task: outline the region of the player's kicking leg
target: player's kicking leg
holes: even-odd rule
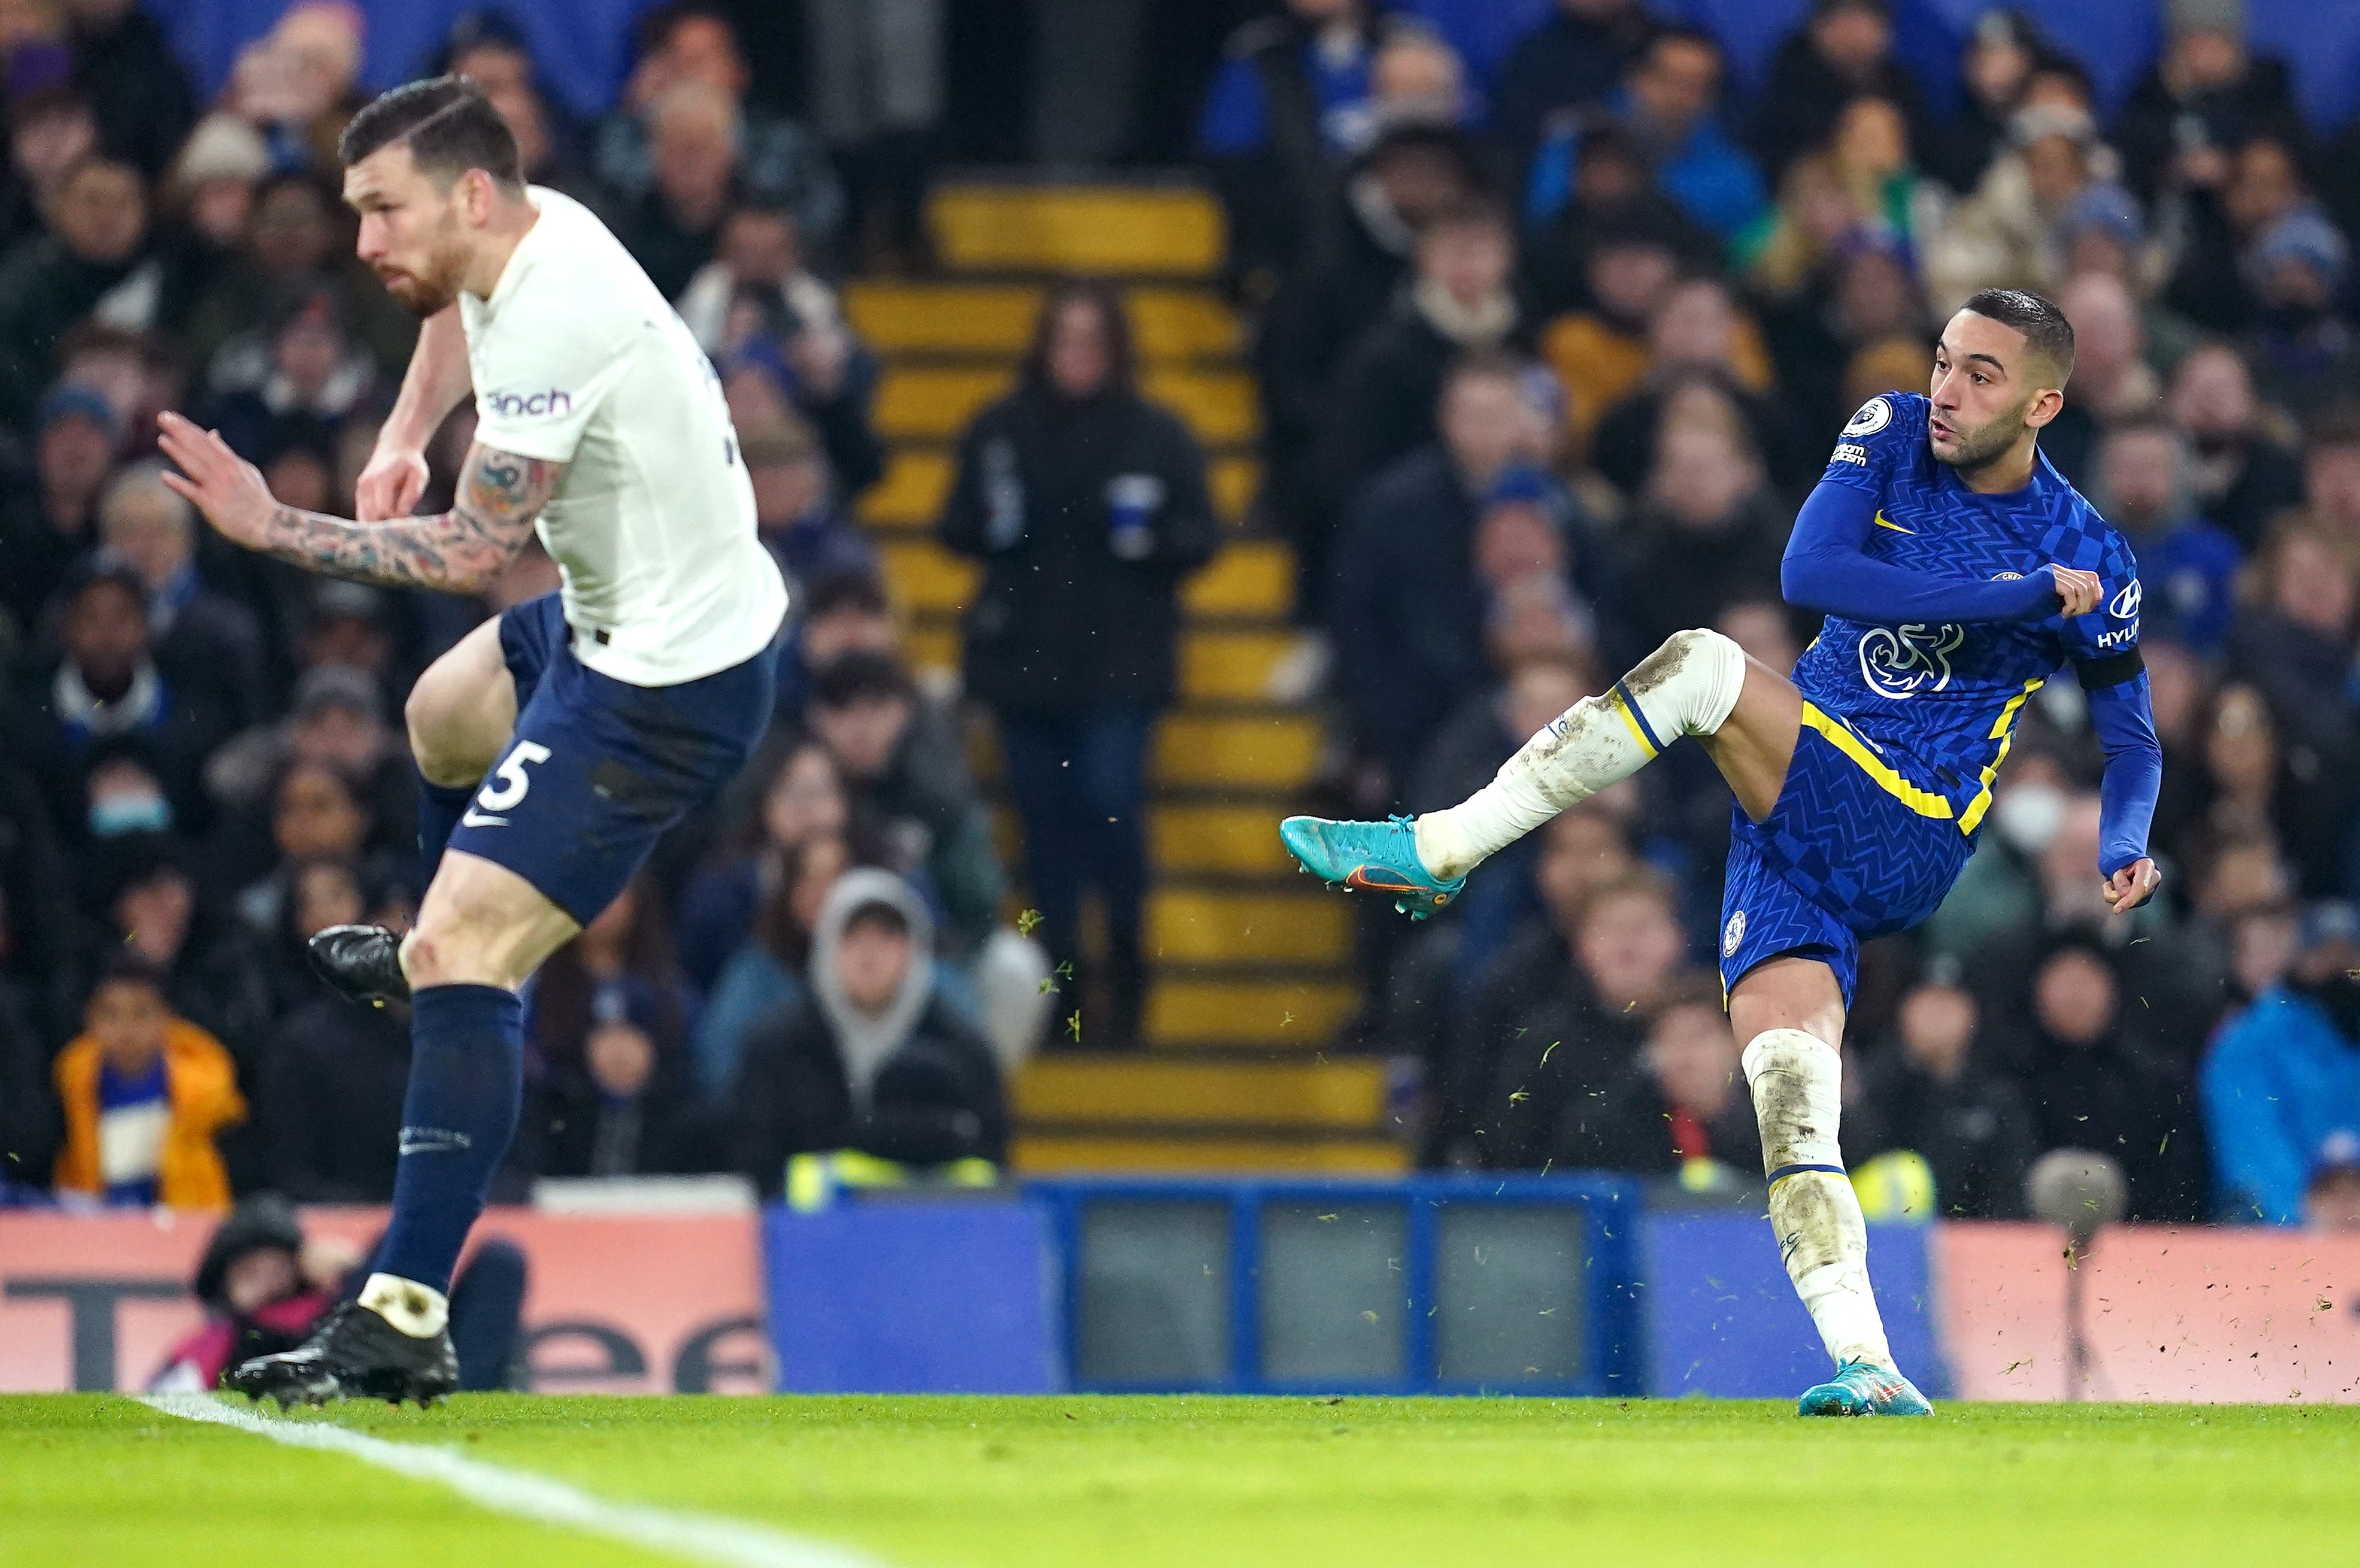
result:
[[[502,648],[500,617],[477,626],[420,674],[404,709],[408,736],[420,782],[419,828],[421,888],[432,885],[452,832],[460,823],[484,777],[509,744],[519,708],[517,692]],[[310,938],[309,952],[313,970],[331,986],[355,1002],[407,1000],[410,983],[402,971],[397,934],[378,926],[354,925],[329,927]]]
[[[1713,630],[1679,631],[1602,696],[1583,700],[1530,740],[1481,791],[1454,808],[1381,824],[1287,818],[1281,837],[1306,871],[1332,884],[1393,894],[1399,907],[1420,919],[1456,897],[1472,867],[1578,802],[1634,773],[1678,736],[1694,736],[1708,750],[1750,820],[1764,822],[1777,806],[1801,735],[1802,700],[1795,686]],[[1893,1365],[1867,1279],[1865,1227],[1836,1147],[1843,996],[1828,965],[1805,959],[1772,959],[1743,974],[1732,992],[1732,1011],[1761,1126],[1773,1223],[1788,1271],[1839,1366],[1837,1379],[1805,1395],[1803,1413],[1925,1414],[1928,1405]]]

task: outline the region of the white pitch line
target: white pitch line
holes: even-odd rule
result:
[[[342,1453],[410,1478],[441,1484],[482,1508],[499,1513],[603,1536],[667,1554],[728,1568],[887,1568],[881,1561],[858,1552],[730,1519],[606,1500],[558,1481],[476,1461],[446,1449],[381,1440],[335,1424],[285,1421],[252,1413],[199,1393],[145,1397],[140,1402],[168,1415],[234,1428],[284,1445]]]

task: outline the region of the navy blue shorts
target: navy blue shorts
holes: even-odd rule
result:
[[[1782,954],[1819,959],[1833,970],[1848,1010],[1853,1001],[1860,941],[1913,927],[1934,913],[1965,865],[1972,846],[1941,795],[1919,789],[1873,746],[1808,704],[1782,794],[1768,817],[1759,825],[1734,810],[1721,915],[1721,972],[1727,990],[1750,970]]]
[[[721,787],[748,758],[770,718],[776,675],[776,645],[729,669],[675,685],[645,688],[597,674],[576,660],[558,595],[552,593],[513,607],[500,616],[499,638],[519,707],[511,743],[474,797],[449,845],[511,869],[582,925],[595,918],[635,874],[664,831]]]

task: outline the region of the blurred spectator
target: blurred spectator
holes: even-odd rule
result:
[[[1750,1180],[1762,1165],[1762,1149],[1754,1107],[1716,977],[1698,974],[1676,982],[1655,1003],[1637,1057],[1638,1070],[1593,1100],[1578,1101],[1568,1107],[1553,1144],[1554,1164],[1559,1168],[1597,1168],[1642,1177],[1687,1175],[1700,1161]]]
[[[75,64],[74,83],[97,111],[103,144],[110,154],[130,160],[151,178],[163,172],[196,119],[196,100],[186,71],[171,51],[161,27],[133,0],[67,0]]]
[[[599,211],[606,198],[577,157],[575,126],[541,87],[529,41],[511,17],[496,8],[465,11],[453,24],[426,74],[456,74],[475,82],[517,139],[524,176],[530,184],[556,190]]]
[[[196,516],[188,502],[161,481],[162,465],[150,462],[123,469],[110,481],[99,504],[100,539],[106,552],[132,566],[149,591],[149,625],[157,666],[167,680],[183,690],[207,689],[210,700],[234,723],[252,723],[261,696],[262,654],[260,630],[249,609],[202,584],[196,569]]]
[[[1460,354],[1530,346],[1533,330],[1513,291],[1516,254],[1513,225],[1502,208],[1479,203],[1432,216],[1417,236],[1414,274],[1387,318],[1365,333],[1339,362],[1328,397],[1320,442],[1323,482],[1330,506],[1348,510],[1371,476],[1401,455],[1428,444],[1436,435],[1436,406],[1448,367]]]
[[[2070,279],[2098,275],[2119,280],[2131,293],[2147,364],[2159,376],[2169,377],[2203,339],[2200,328],[2160,300],[2171,260],[2167,245],[2151,234],[2134,197],[2120,186],[2102,185],[2085,190],[2061,219],[2060,234]]]
[[[75,837],[121,830],[125,818],[92,812],[84,790],[100,743],[121,739],[137,746],[162,795],[163,821],[141,820],[136,826],[178,826],[185,832],[202,831],[209,817],[198,774],[203,760],[228,734],[228,717],[208,704],[205,693],[177,690],[158,671],[153,654],[147,586],[130,566],[100,559],[79,568],[61,594],[58,659],[36,674],[10,729],[19,752],[49,796],[57,823]]]
[[[206,1312],[204,1325],[171,1348],[148,1387],[153,1394],[203,1394],[214,1389],[224,1370],[253,1356],[284,1353],[305,1342],[323,1313],[356,1294],[366,1280],[367,1255],[336,1239],[305,1236],[298,1216],[280,1193],[246,1198],[217,1228],[205,1249],[190,1289]],[[519,1321],[527,1277],[527,1257],[518,1246],[494,1234],[476,1242],[449,1296],[449,1326],[463,1391],[507,1388],[519,1362]]]
[[[1638,0],[1557,0],[1547,20],[1516,45],[1503,64],[1491,93],[1490,125],[1522,187],[1524,173],[1554,122],[1566,112],[1600,103],[1614,90],[1654,28]]]
[[[225,818],[214,832],[226,859],[268,858],[258,840],[267,833],[271,787],[288,767],[298,761],[325,763],[361,784],[371,817],[382,825],[378,837],[392,847],[414,840],[415,774],[405,738],[386,724],[379,687],[363,669],[339,663],[321,663],[308,669],[297,684],[287,718],[250,728],[215,750],[205,765],[206,787]]]
[[[761,782],[744,802],[736,833],[686,884],[674,922],[675,938],[683,968],[698,992],[711,994],[767,901],[794,879],[789,873],[792,858],[817,842],[869,836],[854,826],[851,802],[833,752],[814,738],[797,738],[767,747],[748,766],[748,776]]]
[[[267,133],[276,163],[281,168],[338,169],[337,144],[343,130],[365,102],[358,88],[366,16],[355,0],[299,0],[282,13],[270,32],[240,49],[224,98],[230,107]]]
[[[1750,157],[1728,138],[1718,122],[1727,65],[1721,46],[1710,34],[1691,27],[1658,28],[1631,62],[1622,89],[1607,100],[1606,110],[1653,163],[1654,184],[1696,224],[1724,241],[1735,241],[1764,215],[1769,201],[1761,172]],[[1568,202],[1573,187],[1582,128],[1578,122],[1552,126],[1537,148],[1523,192],[1526,219],[1543,224]]]
[[[271,328],[312,290],[324,283],[335,289],[345,330],[382,368],[401,366],[408,358],[417,325],[357,263],[347,237],[347,218],[337,195],[312,174],[291,172],[275,175],[257,187],[240,254],[219,260],[191,301],[180,334],[222,392],[265,381],[272,370]],[[235,343],[235,348],[218,367],[214,362]]]
[[[1775,180],[1795,157],[1825,144],[1848,103],[1867,94],[1889,101],[1901,111],[1909,148],[1925,148],[1933,146],[1932,126],[1923,93],[1913,72],[1893,58],[1894,29],[1887,0],[1815,0],[1810,19],[1780,45],[1760,93],[1753,128],[1752,148]]]
[[[0,757],[0,997],[10,992],[46,1047],[70,1035],[87,976],[82,967],[86,933],[74,895],[85,872],[64,854],[51,814],[27,767],[12,757]],[[47,1081],[46,1050],[38,1075]]]
[[[2230,672],[2261,690],[2276,715],[2300,721],[2304,738],[2322,741],[2331,755],[2350,739],[2350,720],[2341,713],[2352,663],[2355,605],[2355,568],[2360,568],[2360,545],[2299,512],[2275,527],[2257,561],[2257,598],[2238,620],[2228,646]]]
[[[788,583],[791,603],[802,604],[807,585],[830,576],[873,573],[877,567],[876,548],[867,533],[837,507],[825,455],[808,422],[791,415],[739,428],[738,447],[754,494],[758,531]]]
[[[810,99],[816,126],[847,173],[855,256],[866,265],[907,269],[927,254],[922,211],[929,164],[944,113],[948,18],[945,0],[817,0],[804,11],[810,50]]]
[[[1983,10],[1968,37],[1961,59],[1960,104],[1919,151],[1928,169],[1957,192],[1970,192],[1978,186],[1988,166],[2006,144],[2008,124],[2022,104],[2036,71],[2060,60],[2033,21],[2019,8]]]
[[[48,210],[50,232],[21,241],[0,260],[0,425],[26,423],[55,371],[60,343],[70,326],[86,318],[136,330],[154,324],[168,313],[168,280],[161,263],[148,254],[148,214],[143,183],[136,167],[89,155],[60,173]]]
[[[2315,214],[2293,141],[2281,135],[2260,134],[2245,140],[2225,156],[2217,190],[2191,192],[2186,199],[2179,256],[2166,298],[2175,308],[2209,331],[2236,333],[2256,324],[2264,312],[2256,289],[2263,277],[2260,247],[2286,219]],[[2292,256],[2315,262],[2324,244],[2307,225]],[[2333,258],[2335,271],[2341,271],[2341,254]]]
[[[1487,1169],[1535,1169],[1553,1156],[1560,1128],[1581,1124],[1631,1070],[1655,1008],[1675,993],[1688,943],[1678,923],[1676,887],[1658,872],[1641,872],[1599,888],[1579,876],[1546,877],[1541,885],[1546,913],[1522,929],[1473,979],[1451,1065],[1456,1103],[1452,1145]]]
[[[835,292],[806,269],[795,220],[781,207],[738,206],[723,220],[716,258],[697,271],[676,303],[684,320],[722,366],[740,430],[790,413],[810,422],[818,433],[842,500],[866,490],[883,472],[884,452],[869,421],[880,372],[874,356],[850,334]],[[751,392],[778,406],[755,408],[745,400]]]
[[[1980,1014],[1972,993],[1953,983],[1931,980],[1914,988],[1902,1001],[1895,1046],[1871,1058],[1860,1091],[1878,1135],[1871,1154],[1908,1149],[1923,1157],[1934,1173],[1938,1212],[1945,1218],[2016,1218],[2024,1212],[2024,1180],[2037,1150],[2032,1117],[2016,1086],[1986,1068],[1975,1048]]]
[[[1590,662],[1577,654],[1543,652],[1528,655],[1504,670],[1499,682],[1468,697],[1433,737],[1404,795],[1404,805],[1413,812],[1438,809],[1461,800],[1491,781],[1501,764],[1529,738],[1602,685]]]
[[[824,903],[813,941],[811,995],[762,1023],[749,1036],[731,1097],[735,1162],[770,1198],[779,1195],[792,1154],[851,1149],[917,1168],[976,1157],[1000,1164],[1006,1157],[1009,1116],[991,1047],[939,996],[934,984],[931,925],[922,904],[898,878],[880,871],[857,871],[843,876]]]
[[[1305,221],[1327,211],[1343,162],[1371,140],[1367,106],[1378,38],[1372,8],[1365,0],[1288,0],[1282,15],[1249,22],[1231,37],[1206,99],[1196,138],[1230,222],[1232,274],[1251,290],[1264,292],[1299,263],[1308,241]]]
[[[1306,256],[1284,280],[1264,317],[1252,351],[1262,400],[1264,487],[1261,499],[1295,546],[1299,562],[1298,618],[1315,623],[1326,600],[1329,545],[1341,516],[1319,480],[1317,441],[1328,422],[1335,369],[1345,354],[1383,317],[1408,273],[1417,235],[1437,213],[1462,206],[1485,184],[1472,146],[1461,132],[1412,125],[1389,130],[1344,176],[1342,188],[1317,214]]]
[[[2301,952],[2290,974],[2224,1026],[2202,1067],[2202,1090],[2212,1154],[2217,1218],[2229,1223],[2300,1223],[2311,1162],[2333,1139],[2360,1134],[2360,920],[2347,904],[2315,905],[2303,922]]]
[[[1863,379],[1876,389],[1928,384],[1931,368],[1927,309],[1910,256],[1889,239],[1857,232],[1837,247],[1797,292],[1770,310],[1764,323],[1768,359],[1777,367],[1780,403],[1798,456],[1816,453],[1819,437],[1831,438],[1864,399],[1849,394]],[[1911,373],[1896,377],[1883,371],[1882,359],[1907,355]],[[1808,166],[1797,164],[1795,178]]]
[[[207,421],[238,454],[258,464],[268,464],[291,447],[333,451],[341,438],[343,422],[355,414],[371,391],[376,369],[366,351],[352,339],[341,295],[333,288],[315,283],[292,291],[275,302],[263,326],[226,342],[215,357],[207,378],[214,399]]]
[[[1978,288],[1998,286],[2054,292],[2068,271],[2070,225],[2095,192],[2104,192],[2118,176],[2118,159],[2100,138],[2097,123],[2085,109],[2066,104],[2034,104],[2019,110],[2009,123],[2009,148],[1993,159],[1974,192],[1957,205],[1925,247],[1925,270],[1935,310],[1945,316]]]
[[[66,87],[48,87],[15,94],[6,106],[7,156],[5,169],[0,169],[0,251],[38,234],[45,225],[44,211],[53,198],[60,175],[99,148],[97,120],[88,99]]]
[[[1049,292],[1015,391],[980,412],[961,438],[956,477],[938,528],[945,545],[984,561],[984,578],[964,621],[966,689],[994,713],[1007,759],[1009,784],[1024,826],[1029,896],[1043,914],[1043,937],[1057,960],[1078,960],[1079,904],[1086,884],[1097,887],[1107,916],[1109,1025],[1098,1040],[1122,1045],[1135,1038],[1146,984],[1140,942],[1146,872],[1143,814],[1147,744],[1154,715],[1175,696],[1180,579],[1211,557],[1219,541],[1201,450],[1180,420],[1136,392],[1130,324],[1119,297],[1107,285],[1076,281]]]
[[[59,1108],[50,1080],[49,1045],[29,1015],[18,987],[0,980],[0,1210],[7,1207],[15,1197],[46,1191],[61,1135]]]
[[[853,868],[853,856],[843,836],[807,838],[779,854],[773,881],[764,890],[746,938],[727,959],[700,1014],[690,1047],[696,1091],[716,1104],[725,1098],[741,1062],[746,1041],[759,1024],[805,998],[812,941],[823,903],[837,879]]]
[[[12,493],[0,498],[0,555],[8,565],[0,576],[0,598],[16,620],[16,640],[27,647],[45,638],[44,613],[75,562],[97,547],[97,507],[122,432],[108,401],[93,390],[60,385],[41,399],[34,422],[34,471],[30,485],[6,487]]]
[[[2194,444],[2196,459],[2193,480],[2198,509],[2248,550],[2257,547],[2278,511],[2300,502],[2303,478],[2297,459],[2265,431],[2250,373],[2234,348],[2213,342],[2196,349],[2182,360],[2174,376],[2167,401],[2168,413]]]
[[[2133,187],[2150,202],[2169,192],[2217,192],[2227,179],[2226,153],[2258,134],[2277,134],[2298,126],[2286,65],[2274,58],[2255,59],[2246,49],[2245,0],[2167,0],[2167,48],[2124,104],[2119,135]]]
[[[249,123],[226,112],[215,112],[202,119],[181,147],[159,189],[159,203],[167,218],[176,226],[180,248],[179,262],[190,274],[190,287],[199,292],[215,271],[235,257],[253,215],[257,189],[271,170],[268,148]]]
[[[257,1064],[272,1023],[272,997],[244,941],[206,906],[186,852],[166,836],[143,834],[126,841],[110,858],[114,872],[108,889],[108,932],[124,950],[156,967],[167,981],[167,1000],[174,1013],[222,1041],[240,1065],[242,1078]]]
[[[2122,1164],[2130,1181],[2132,1218],[2146,1221],[2193,1221],[2204,1216],[2202,1137],[2191,1096],[2169,1067],[2129,1041],[2120,1026],[2123,999],[2118,973],[2103,945],[2093,936],[2069,932],[2052,944],[2031,975],[2032,1006],[2026,1080],[2041,1150],[2077,1147],[2108,1155]]]
[[[891,655],[855,651],[815,669],[806,716],[861,814],[885,833],[898,871],[927,881],[943,904],[949,953],[963,961],[974,956],[997,927],[1003,883],[987,810],[969,773],[951,715],[923,698],[907,671]],[[1135,815],[1140,806],[1109,801],[1109,806]]]
[[[2327,411],[2311,424],[2302,455],[2304,499],[2312,516],[2333,532],[2355,543],[2360,543],[2360,405],[2349,404]]]
[[[84,1012],[85,1031],[58,1055],[53,1076],[67,1130],[53,1178],[57,1191],[107,1204],[220,1210],[230,1206],[230,1186],[216,1139],[246,1114],[229,1055],[214,1036],[171,1013],[164,973],[147,961],[123,954],[111,960],[92,992]]]
[[[313,986],[314,994],[283,1017],[268,1045],[255,1096],[255,1143],[260,1154],[261,1176],[270,1188],[299,1201],[322,1203],[384,1203],[391,1201],[410,1058],[410,1010],[406,1002],[362,1008]]]
[[[901,641],[883,586],[872,571],[858,571],[822,576],[808,585],[800,604],[790,604],[792,640],[781,657],[778,709],[782,720],[799,724],[807,703],[810,672],[853,650],[896,655]]]
[[[2195,512],[2188,474],[2191,454],[2179,432],[2161,419],[2150,416],[2119,422],[2103,436],[2091,495],[2136,553],[2143,591],[2141,611],[2143,634],[2174,640],[2206,656],[2221,648],[2232,620],[2241,554],[2234,540]]]
[[[699,269],[713,258],[719,230],[736,195],[741,129],[736,99],[718,88],[685,82],[651,101],[645,109],[650,175],[646,189],[620,220],[618,236],[666,299],[682,296]]]
[[[1601,415],[1591,435],[1590,458],[1601,475],[1633,499],[1653,479],[1661,439],[1671,430],[1699,421],[1731,430],[1759,461],[1774,463],[1772,476],[1787,493],[1806,492],[1819,468],[1815,452],[1803,452],[1789,433],[1786,416],[1769,396],[1771,372],[1756,329],[1737,311],[1726,287],[1716,280],[1699,277],[1676,284],[1664,295],[1648,324],[1649,360],[1646,377]]]
[[[670,0],[641,16],[638,25],[639,59],[619,109],[599,124],[595,139],[594,170],[624,209],[637,207],[669,179],[674,203],[711,200],[717,133],[726,131],[738,190],[749,200],[792,210],[806,243],[822,255],[828,254],[838,237],[844,215],[844,196],[825,150],[804,126],[746,104],[750,75],[732,24],[721,9],[702,0]],[[657,106],[669,101],[672,104],[673,169],[668,178],[657,144]],[[696,268],[692,262],[672,281],[650,270],[668,298],[676,295]],[[682,87],[698,90],[673,99]],[[694,227],[695,211],[683,209]]]
[[[1625,524],[1616,613],[1630,649],[1653,649],[1675,630],[1713,624],[1732,602],[1775,597],[1789,515],[1775,502],[1748,435],[1725,418],[1679,418],[1677,403],[1667,399],[1661,433],[1650,441],[1652,462],[1633,515]]]
[[[1563,515],[1571,503],[1531,465],[1543,443],[1541,416],[1527,394],[1523,364],[1502,355],[1470,355],[1451,367],[1439,400],[1440,442],[1399,459],[1367,487],[1350,516],[1340,543],[1331,620],[1343,696],[1360,748],[1381,762],[1388,776],[1382,793],[1389,798],[1402,786],[1436,728],[1484,676],[1481,587],[1475,572],[1474,545],[1483,510],[1497,502],[1541,503]]]
[[[604,1027],[624,1025],[640,1035],[672,1091],[684,1086],[688,1038],[694,1023],[694,1003],[676,958],[666,911],[651,875],[642,870],[572,942],[558,949],[536,974],[526,1037],[541,1069],[559,1079],[585,1065],[591,1047]]]
[[[1595,236],[1588,253],[1585,306],[1547,322],[1540,336],[1541,355],[1564,388],[1568,436],[1575,450],[1586,453],[1590,434],[1603,414],[1642,381],[1651,363],[1650,324],[1679,277],[1676,236],[1658,224],[1636,222]]]
[[[2277,219],[2257,238],[2240,264],[2259,308],[2257,322],[2244,344],[2261,394],[2301,420],[2360,391],[2360,352],[2342,312],[2349,251],[2345,238],[2315,205],[2305,205]]]
[[[1725,259],[1723,243],[1655,186],[1652,163],[1645,148],[1616,122],[1609,119],[1586,125],[1573,150],[1569,188],[1563,206],[1544,222],[1534,225],[1524,256],[1524,281],[1537,317],[1547,318],[1581,306],[1589,299],[1588,277],[1592,253],[1604,240],[1636,227],[1665,240],[1686,266],[1717,271]]]

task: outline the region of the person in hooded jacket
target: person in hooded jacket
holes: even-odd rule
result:
[[[932,922],[923,903],[902,880],[884,871],[861,868],[843,875],[823,903],[814,936],[808,992],[748,1032],[731,1098],[733,1163],[770,1197],[781,1193],[791,1156],[851,1149],[909,1166],[931,1167],[969,1157],[1005,1162],[1009,1117],[992,1046],[939,993],[934,981]]]
[[[1180,581],[1214,554],[1219,538],[1201,449],[1180,419],[1135,390],[1131,329],[1118,293],[1107,283],[1075,280],[1049,290],[1016,390],[979,413],[961,440],[956,479],[938,528],[946,547],[984,562],[983,579],[964,624],[966,690],[993,711],[1024,837],[1030,897],[1042,915],[1042,936],[1056,959],[1076,962],[1083,888],[1095,885],[1105,910],[1109,948],[1098,1009],[1109,1025],[1091,1044],[1133,1041],[1145,991],[1140,938],[1147,876],[1143,812],[1147,747],[1155,717],[1175,696]]]

